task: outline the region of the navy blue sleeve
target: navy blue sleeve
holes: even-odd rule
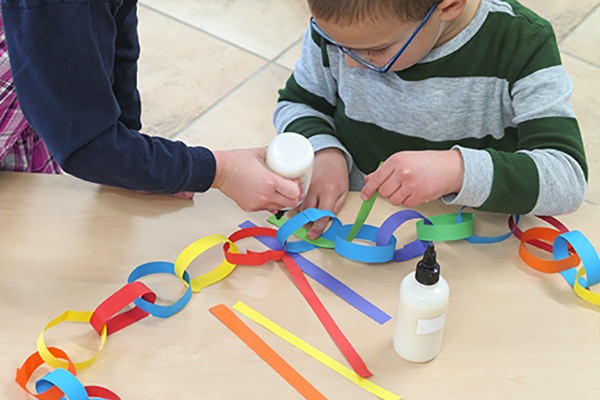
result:
[[[202,147],[189,147],[182,143],[140,133],[140,105],[136,79],[139,50],[137,31],[136,0],[2,0],[2,14],[12,71],[20,104],[27,119],[65,171],[82,179],[102,184],[159,193],[175,193],[181,191],[204,191],[211,187],[216,171],[216,162],[212,151]]]

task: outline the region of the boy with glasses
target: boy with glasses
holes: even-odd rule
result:
[[[555,37],[550,24],[514,0],[307,0],[313,16],[304,39],[302,55],[280,96],[273,118],[277,132],[297,132],[309,137],[316,152],[311,186],[301,208],[316,207],[339,212],[349,190],[361,190],[361,197],[366,200],[377,191],[395,205],[410,207],[440,198],[448,204],[465,205],[487,211],[517,214],[531,213],[549,215],[572,212],[582,203],[587,189],[587,166],[579,128],[569,101],[573,86],[561,63]],[[327,221],[317,221],[309,232],[310,239],[319,236]]]

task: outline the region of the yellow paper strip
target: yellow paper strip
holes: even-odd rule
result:
[[[190,245],[180,253],[175,262],[174,270],[176,275],[187,285],[183,278],[183,274],[192,261],[205,251],[217,245],[229,242],[230,246],[229,252],[234,253],[239,253],[238,247],[225,236],[218,234],[214,234],[205,237],[195,242]],[[236,265],[229,263],[226,259],[216,268],[209,272],[191,280],[192,292],[200,292],[202,288],[206,287],[223,279],[232,272]]]
[[[574,284],[574,290],[579,297],[586,301],[596,305],[600,306],[600,294],[591,291],[583,287],[579,284],[579,280],[585,273],[585,268],[583,265],[578,272],[575,279]]]
[[[399,400],[400,396],[394,394],[361,377],[352,370],[325,354],[268,319],[239,300],[233,307],[233,308],[262,326],[332,369],[356,384],[383,400]]]
[[[44,332],[49,329],[65,321],[78,322],[89,322],[94,311],[76,311],[68,310],[47,324],[38,338],[37,345],[40,356],[47,364],[54,368],[59,368],[68,369],[69,365],[68,362],[60,360],[51,354],[44,342]],[[107,328],[105,324],[101,331],[101,344],[99,350],[93,357],[86,361],[78,363],[74,363],[76,370],[84,369],[93,363],[102,349],[105,343],[107,335]]]

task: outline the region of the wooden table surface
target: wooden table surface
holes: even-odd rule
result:
[[[392,347],[394,320],[379,325],[309,278],[309,282],[374,376],[370,380],[407,400],[436,399],[600,399],[600,309],[579,299],[560,275],[546,275],[530,269],[518,257],[519,241],[513,237],[499,244],[477,245],[462,241],[436,243],[439,264],[451,291],[442,349],[438,357],[426,364],[412,364],[398,357]],[[195,240],[216,232],[229,237],[245,219],[267,227],[267,212],[246,214],[220,192],[212,190],[189,201],[156,195],[146,195],[87,183],[68,176],[49,176],[2,172],[0,180],[0,398],[14,400],[31,398],[14,383],[15,371],[36,348],[36,339],[47,323],[67,310],[90,311],[124,285],[134,267],[152,260],[174,261],[180,252]],[[220,302],[230,307],[240,300],[341,363],[348,364],[301,295],[281,261],[260,266],[238,266],[229,277],[197,293],[183,310],[169,319],[149,317],[109,337],[96,362],[77,375],[85,385],[104,385],[126,400],[149,399],[302,399],[300,395],[207,310]],[[399,286],[403,277],[414,270],[417,260],[399,263],[367,264],[347,260],[331,250],[314,250],[304,255],[395,318]],[[370,399],[375,397],[242,315],[237,315],[328,399]],[[98,335],[85,323],[64,323],[45,332],[46,345],[63,348],[76,363],[91,357],[99,346]],[[558,218],[571,229],[583,232],[596,248],[600,248],[600,207],[585,204],[575,213]],[[167,304],[179,298],[184,286],[173,276],[158,274],[141,279],[158,294],[158,303]],[[476,233],[487,237],[507,232],[506,216],[477,212],[475,224]],[[221,248],[213,248],[193,262],[188,270],[193,277],[215,268],[223,259]],[[378,198],[366,223],[378,226],[398,208]],[[339,217],[343,224],[352,223],[362,203],[357,193],[352,193]],[[458,210],[438,201],[416,208],[428,217]],[[415,238],[414,223],[408,223],[395,233],[400,244]],[[239,241],[240,251],[265,249],[255,239]],[[547,225],[533,216],[525,216],[520,224],[524,228]],[[34,379],[49,370],[41,367]]]

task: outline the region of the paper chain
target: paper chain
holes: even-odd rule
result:
[[[113,391],[97,386],[84,386],[76,376],[76,372],[92,364],[98,354],[85,362],[73,363],[63,350],[45,345],[43,335],[46,330],[66,321],[88,322],[101,338],[99,353],[108,336],[151,314],[156,317],[167,318],[179,312],[191,299],[192,293],[223,279],[232,272],[236,265],[261,265],[269,261],[283,260],[297,285],[354,370],[348,369],[278,326],[242,303],[238,303],[234,308],[306,352],[382,399],[399,399],[397,395],[392,394],[364,379],[371,375],[364,363],[339,329],[312,289],[302,272],[310,276],[369,317],[381,324],[392,318],[335,278],[299,254],[319,247],[333,249],[343,257],[362,262],[377,263],[408,260],[422,255],[429,241],[465,240],[476,244],[501,242],[513,234],[522,241],[518,252],[525,263],[536,270],[546,273],[560,273],[580,298],[600,306],[600,295],[588,289],[600,282],[600,260],[596,251],[587,238],[579,231],[570,231],[553,217],[539,217],[556,228],[532,228],[524,232],[518,228],[519,216],[509,218],[509,233],[495,237],[479,237],[474,235],[474,214],[459,212],[428,218],[413,210],[404,210],[394,213],[379,227],[364,224],[374,202],[374,197],[364,202],[354,224],[343,226],[337,217],[329,211],[308,209],[290,219],[270,217],[269,221],[278,226],[278,230],[256,227],[249,220],[240,225],[241,229],[227,238],[221,235],[210,235],[191,244],[178,256],[175,262],[155,261],[138,266],[128,277],[128,283],[99,305],[94,312],[68,310],[47,324],[38,339],[38,351],[30,356],[17,371],[16,382],[31,395],[41,400],[57,400],[67,398],[71,400],[121,400]],[[279,356],[223,304],[209,310],[246,343],[307,399],[325,399],[322,395]],[[156,273],[172,274],[179,277],[187,288],[179,300],[168,306],[155,304],[156,294],[138,279]],[[192,279],[186,271],[191,262],[206,250],[222,243],[226,259],[213,271]],[[394,233],[403,223],[417,218],[417,239],[397,249]],[[323,217],[333,218],[330,227],[318,240],[307,240],[304,225]],[[241,255],[235,242],[253,236],[271,249],[259,253],[250,251]],[[34,383],[37,393],[31,393],[27,388],[27,384],[33,374],[44,362],[56,369]],[[525,243],[553,253],[553,261],[543,260],[528,252]],[[354,237],[373,242],[374,247],[353,242]],[[136,305],[133,309],[119,313],[132,302]],[[288,240],[293,234],[303,240],[293,242]]]

